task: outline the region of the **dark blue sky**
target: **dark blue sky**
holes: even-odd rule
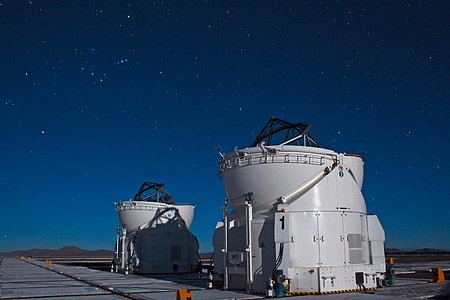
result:
[[[358,152],[364,154],[366,164],[363,190],[369,211],[377,213],[386,231],[387,246],[403,248],[426,247],[450,248],[449,154],[450,72],[450,4],[445,1],[339,1],[327,2],[305,1],[42,1],[0,0],[0,231],[0,251],[38,247],[54,248],[71,245],[92,249],[113,247],[118,220],[112,202],[132,198],[143,181],[163,182],[178,202],[193,202],[198,204],[192,230],[198,236],[202,251],[211,249],[211,238],[225,195],[222,183],[217,176],[218,155],[213,151],[218,144],[227,152],[249,145],[270,117],[275,116],[294,122],[305,121],[313,125],[311,133],[323,146],[341,152]]]

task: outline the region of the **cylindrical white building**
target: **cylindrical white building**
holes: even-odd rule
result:
[[[184,273],[196,271],[199,263],[198,246],[197,238],[188,230],[193,220],[195,204],[175,204],[171,196],[165,189],[163,184],[158,183],[144,182],[138,192],[132,200],[115,203],[115,207],[121,226],[117,233],[116,246],[116,254],[113,265],[113,271],[127,273],[136,272],[149,274],[162,273]]]
[[[266,290],[268,276],[279,281],[283,277],[290,293],[318,293],[376,287],[378,279],[384,271],[384,233],[376,216],[367,216],[365,201],[361,191],[364,161],[361,155],[350,153],[338,153],[321,147],[319,143],[307,133],[311,126],[304,123],[293,124],[273,117],[267,124],[250,147],[238,150],[223,156],[219,165],[219,173],[223,181],[230,204],[226,209],[227,225],[219,222],[214,239],[216,273],[223,274],[226,287],[243,289],[242,282],[247,290],[259,292]],[[246,244],[244,234],[250,228],[252,243]],[[239,253],[252,253],[252,261]],[[245,217],[251,205],[252,218]],[[225,242],[224,228],[228,228]],[[281,141],[273,142],[281,135]]]

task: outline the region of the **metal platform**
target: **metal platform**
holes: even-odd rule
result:
[[[444,272],[446,272],[450,271],[450,261],[435,261],[433,262],[423,262],[401,263],[395,263],[395,273],[398,274],[404,274],[418,272],[431,272],[431,269],[434,268],[440,267],[442,268]]]
[[[177,289],[191,289],[193,299],[259,299],[262,297],[231,291],[209,290],[196,286],[160,279],[112,273],[81,267],[67,266],[55,264],[47,264],[43,262],[30,259],[21,259],[5,258],[0,267],[0,299],[28,299],[32,298],[51,299],[146,299],[175,299]]]
[[[0,299],[29,299],[33,298],[48,299],[78,299],[82,300],[105,299],[144,299],[171,300],[176,298],[175,290],[180,289],[191,289],[193,300],[220,299],[261,299],[261,296],[247,294],[235,291],[211,290],[205,289],[206,282],[198,276],[181,275],[173,276],[146,277],[133,275],[127,275],[96,270],[83,267],[48,264],[38,260],[5,258],[0,265]],[[396,279],[395,286],[387,288],[377,289],[375,293],[350,293],[327,295],[295,296],[285,298],[302,300],[313,299],[381,299],[387,300],[392,299],[422,299],[437,296],[441,296],[435,299],[448,299],[450,295],[450,281],[442,284],[434,283],[429,283],[425,280],[417,279]]]

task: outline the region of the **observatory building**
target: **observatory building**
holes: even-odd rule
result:
[[[364,173],[363,156],[353,153],[339,153],[322,147],[309,133],[310,125],[306,123],[291,123],[272,117],[248,149],[236,149],[233,153],[222,154],[219,166],[219,175],[223,180],[227,197],[223,209],[225,218],[217,224],[213,239],[214,253],[215,281],[223,281],[225,289],[245,289],[250,292],[274,293],[279,296],[284,294],[325,293],[375,288],[383,278],[385,270],[384,231],[376,215],[367,215],[365,200],[361,192]]]
[[[199,263],[198,244],[197,238],[188,230],[193,220],[195,204],[174,204],[172,196],[165,189],[163,184],[148,182],[144,182],[132,200],[115,203],[115,208],[121,224],[118,229],[112,272],[153,274],[162,273],[184,273],[196,271]]]

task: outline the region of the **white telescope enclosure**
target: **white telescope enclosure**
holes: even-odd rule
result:
[[[361,155],[353,153],[340,153],[322,147],[309,133],[311,126],[306,123],[292,123],[272,117],[250,146],[221,155],[219,166],[219,175],[223,181],[227,198],[226,204],[223,208],[225,219],[217,224],[213,239],[215,272],[217,280],[223,280],[225,288],[236,288],[256,292],[265,292],[269,278],[292,294],[336,292],[351,290],[375,288],[384,276],[384,232],[376,215],[367,215],[366,204],[361,190],[364,174],[364,161]],[[248,215],[250,204],[252,216]],[[247,241],[250,232],[251,242]]]
[[[196,237],[188,230],[193,220],[195,204],[175,204],[172,195],[167,192],[163,183],[144,182],[132,200],[115,203],[115,208],[119,218],[120,224],[117,232],[115,257],[113,263],[112,270],[116,272],[149,274],[166,273],[184,273],[196,271],[199,266],[198,242]]]

